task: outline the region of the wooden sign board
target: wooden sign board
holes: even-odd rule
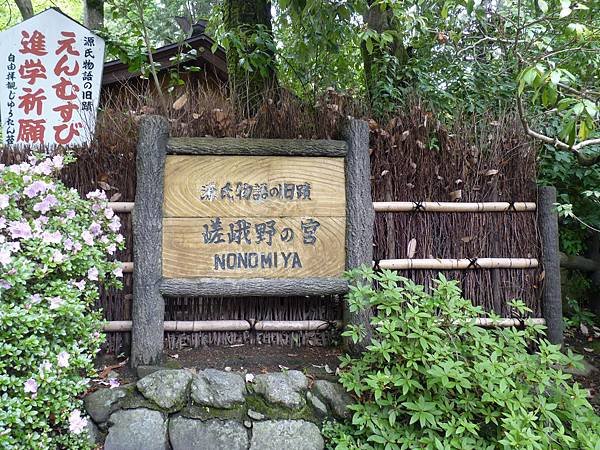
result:
[[[168,155],[165,162],[163,217],[163,277],[168,278],[281,278],[340,277],[345,269],[346,209],[344,157]]]
[[[341,276],[344,270],[372,263],[374,213],[370,190],[369,131],[366,121],[349,120],[343,130],[344,140],[200,138],[169,138],[169,120],[158,116],[145,116],[141,119],[136,160],[136,195],[133,216],[133,257],[134,261],[131,359],[132,366],[161,363],[164,335],[165,297],[209,297],[322,296],[345,294],[349,289],[347,281]],[[352,323],[365,323],[363,319],[349,312],[345,318]]]

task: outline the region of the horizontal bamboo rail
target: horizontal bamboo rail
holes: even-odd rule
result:
[[[470,203],[448,202],[425,202],[373,202],[375,212],[409,212],[414,211],[437,212],[505,212],[509,211],[522,212],[532,212],[536,210],[536,203],[532,202],[490,202]],[[123,213],[132,213],[134,206],[134,202],[109,202],[109,206],[116,212]]]
[[[313,331],[324,330],[332,327],[339,328],[343,327],[343,321],[331,321],[331,322],[320,320],[306,320],[304,321],[259,321],[255,323],[254,330],[259,331]]]
[[[522,212],[536,211],[536,203],[532,202],[489,202],[471,203],[449,202],[432,202],[424,201],[422,202],[373,202],[375,212],[409,212],[413,211],[436,212],[505,212],[509,211]]]
[[[524,269],[537,268],[539,264],[538,259],[528,258],[474,258],[452,259],[442,259],[430,258],[428,259],[385,259],[374,262],[374,266],[378,266],[380,269],[401,270],[459,270],[482,269]],[[123,262],[123,273],[129,273],[133,272],[133,262]]]
[[[452,259],[442,259],[430,258],[428,259],[385,259],[374,262],[374,266],[378,266],[380,269],[401,270],[459,270],[482,269],[524,269],[537,268],[539,264],[538,259],[526,258],[474,258]],[[123,273],[129,273],[133,272],[133,262],[123,262]]]
[[[108,205],[114,212],[119,213],[131,213],[133,210],[134,206],[134,202],[108,202]]]
[[[209,332],[212,331],[249,331],[252,327],[249,321],[243,320],[218,320],[212,321],[164,321],[164,331],[198,332],[203,331]],[[132,327],[132,321],[109,321],[104,326],[104,331],[111,332],[117,332],[130,331]]]
[[[343,321],[308,320],[304,321],[258,321],[254,323],[244,320],[209,320],[205,321],[164,321],[164,332],[209,332],[248,331],[252,330],[259,331],[271,331],[275,332],[286,331],[320,331],[333,327],[339,329],[343,327]],[[523,319],[501,318],[496,320],[489,318],[475,318],[476,325],[487,328],[496,327],[510,327],[523,325],[545,325],[545,318],[527,318]],[[104,332],[122,332],[131,331],[132,321],[110,321],[104,324]]]
[[[164,331],[171,332],[204,332],[227,331],[248,331],[253,329],[257,331],[315,331],[328,329],[329,327],[341,328],[343,324],[342,321],[331,321],[331,322],[320,320],[292,321],[257,321],[257,322],[245,320],[209,320],[205,321],[164,321]],[[132,321],[109,321],[104,326],[104,332],[119,332],[130,331],[132,327]]]
[[[508,318],[501,318],[496,320],[489,318],[477,318],[476,321],[476,325],[486,328],[499,327],[509,327],[518,326],[522,324],[527,325],[545,325],[546,322],[544,318],[526,318],[522,319]]]
[[[439,259],[432,258],[428,259],[391,259],[381,260],[377,262],[380,269],[403,270],[456,270],[479,269],[526,269],[538,267],[538,260],[527,258],[474,258],[452,259]]]

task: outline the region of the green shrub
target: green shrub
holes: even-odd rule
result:
[[[85,377],[93,372],[93,358],[102,342],[100,313],[91,311],[93,303],[98,297],[98,282],[117,284],[116,278],[122,275],[120,265],[106,260],[122,245],[122,236],[116,233],[120,226],[119,220],[106,206],[104,193],[98,191],[88,194],[88,200],[81,199],[75,190],[67,188],[51,176],[64,165],[61,156],[10,166],[0,165],[0,449],[89,448],[85,432],[86,418],[81,416],[81,402],[78,398],[86,389],[88,381]]]
[[[350,407],[354,413],[350,423],[329,425],[326,429],[330,449],[495,449],[499,448],[522,449],[594,449],[600,441],[600,421],[586,399],[586,392],[561,371],[560,366],[577,363],[578,357],[562,354],[558,347],[541,338],[543,327],[485,329],[475,325],[473,319],[481,316],[483,311],[462,298],[457,282],[446,280],[441,274],[432,293],[390,271],[375,274],[371,269],[357,269],[349,274],[354,281],[347,298],[351,311],[373,308],[373,339],[361,357],[343,356],[341,366],[340,381],[346,389],[356,395],[360,402]],[[356,342],[364,330],[353,327],[344,333]],[[528,311],[521,302],[513,302],[514,312],[524,313]],[[373,280],[379,288],[372,287]]]

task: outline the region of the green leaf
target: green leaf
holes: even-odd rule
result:
[[[449,7],[448,2],[445,2],[441,10],[441,16],[443,19],[447,19],[448,17],[448,9]]]
[[[579,139],[583,141],[584,140],[588,138],[590,130],[587,127],[586,122],[585,120],[580,122],[578,135]]]
[[[536,68],[532,67],[525,70],[522,75],[522,80],[528,85],[533,85],[534,82],[536,78],[539,74]]]
[[[562,8],[560,12],[560,17],[563,18],[569,16],[572,12],[571,8]]]
[[[585,108],[585,104],[582,102],[578,102],[580,103],[576,103],[572,109],[573,113],[578,116],[583,112]]]
[[[542,96],[542,102],[544,106],[548,107],[553,106],[556,102],[558,97],[558,93],[554,86],[554,85],[549,84],[543,91]]]

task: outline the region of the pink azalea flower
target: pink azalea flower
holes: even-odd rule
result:
[[[70,238],[66,238],[63,244],[65,250],[70,251],[73,249],[73,242]]]
[[[11,235],[14,239],[22,238],[23,239],[32,238],[32,231],[30,226],[28,222],[24,221],[11,221],[9,224],[9,231]]]
[[[118,216],[115,216],[112,220],[109,225],[109,227],[113,232],[117,232],[120,230],[121,226],[120,220]]]
[[[62,235],[59,231],[51,232],[46,231],[42,233],[42,239],[44,242],[49,244],[54,243],[60,243],[62,239]]]
[[[107,219],[112,219],[114,215],[114,211],[110,208],[106,208],[104,211],[104,214]]]
[[[57,364],[60,367],[69,367],[69,361],[70,355],[65,351],[61,351],[57,356],[58,361]]]
[[[29,300],[32,304],[36,304],[40,303],[42,299],[40,295],[38,294],[33,294],[35,295],[31,295]]]
[[[4,208],[8,207],[9,203],[9,196],[5,194],[0,194],[0,209],[4,209]]]
[[[109,385],[111,390],[112,389],[116,388],[120,386],[120,383],[118,379],[114,378],[110,378],[109,381]]]
[[[49,194],[40,202],[34,205],[33,210],[36,211],[40,212],[44,214],[48,212],[50,209],[58,204],[58,202],[55,196],[51,194]]]
[[[107,251],[109,255],[113,255],[116,251],[116,246],[115,244],[111,244],[107,247]]]
[[[98,277],[99,273],[97,268],[93,267],[88,270],[88,274],[87,275],[89,280],[94,281],[98,281]]]
[[[33,398],[34,397],[38,390],[38,385],[36,381],[32,378],[29,378],[24,384],[24,392],[33,394]]]
[[[6,248],[2,248],[4,249],[0,249],[0,264],[5,266],[9,264],[11,261],[11,253],[10,249]]]
[[[87,230],[86,230],[82,232],[82,237],[85,243],[90,246],[94,244],[93,235]]]
[[[79,290],[83,290],[85,287],[85,280],[80,280],[79,282],[75,282],[73,283]]]
[[[48,299],[50,303],[49,309],[53,310],[59,308],[64,302],[62,298],[60,297],[51,297]]]
[[[69,220],[70,219],[74,218],[76,214],[74,210],[69,210],[66,212],[66,216]]]
[[[57,155],[52,158],[52,163],[55,169],[59,169],[60,170],[63,166],[64,159],[61,155]]]
[[[93,222],[90,226],[89,231],[95,236],[99,236],[97,235],[101,234],[101,226],[99,223],[95,222]]]
[[[65,260],[65,256],[58,250],[55,250],[53,254],[52,258],[54,262],[59,263],[63,262]]]
[[[124,238],[122,234],[117,234],[115,239],[117,243],[122,243],[124,240]]]
[[[0,217],[0,229],[1,229],[5,228],[6,224],[6,219],[4,217]]]
[[[71,412],[69,419],[69,430],[74,434],[78,434],[82,433],[85,429],[88,423],[86,418],[81,417],[81,413],[78,409]]]
[[[52,163],[50,159],[46,159],[41,163],[35,167],[34,166],[33,172],[37,174],[51,175],[52,171]]]
[[[40,194],[45,192],[49,189],[50,185],[47,183],[38,180],[27,186],[23,191],[25,195],[29,198],[33,198]]]
[[[87,194],[86,197],[91,200],[99,199],[104,200],[106,200],[106,195],[104,191],[96,190]]]
[[[0,288],[5,289],[9,289],[13,286],[10,283],[5,280],[0,279]]]
[[[112,271],[114,272],[112,272],[115,277],[123,277],[123,271],[122,267],[117,267],[117,268]]]
[[[73,246],[74,251],[77,252],[81,250],[82,248],[82,247],[81,243],[77,242],[75,242]]]
[[[42,372],[48,372],[52,369],[52,365],[49,361],[45,360],[40,366],[39,369]]]

